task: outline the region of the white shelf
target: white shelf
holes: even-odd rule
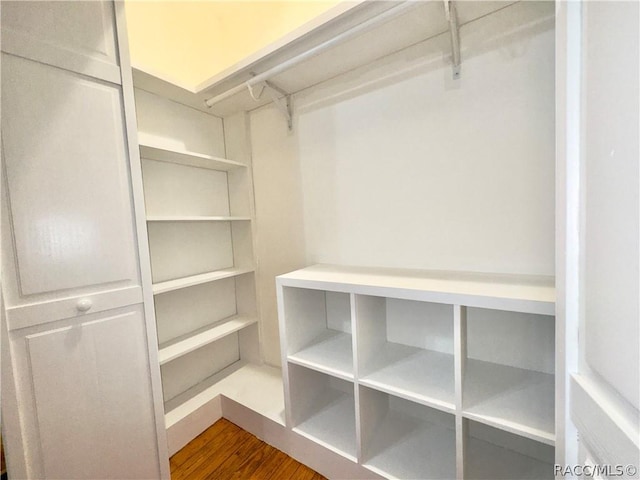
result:
[[[142,159],[147,159],[184,165],[215,170],[227,171],[239,168],[246,168],[246,165],[235,161],[193,152],[169,150],[151,145],[140,144],[140,155]]]
[[[393,411],[389,411],[373,432],[371,441],[368,447],[368,455],[364,462],[365,467],[388,478],[409,479],[452,479],[456,477],[455,431],[445,427],[408,415]]]
[[[463,415],[478,422],[553,446],[555,444],[554,375],[476,360],[468,359],[466,363],[464,390],[464,404]]]
[[[203,328],[160,346],[159,355],[159,361],[160,365],[164,364],[189,353],[197,349],[244,328],[257,322],[256,316],[243,316],[239,315],[221,321],[209,326]]]
[[[264,365],[249,364],[239,361],[216,374],[171,400],[165,403],[165,421],[167,429],[175,425],[218,396],[223,395],[284,426],[284,398],[281,373],[279,369]],[[256,391],[262,392],[256,396]]]
[[[465,475],[467,479],[488,480],[533,480],[554,479],[553,463],[548,463],[473,437],[468,440],[466,449],[467,453],[465,468]]]
[[[294,431],[306,437],[319,443],[329,449],[346,457],[355,462],[356,456],[355,409],[353,396],[331,388],[326,388],[320,393],[320,397],[315,399],[316,405],[314,409],[315,413],[293,428]]]
[[[254,271],[252,268],[231,268],[181,278],[153,284],[153,291],[154,295],[201,284],[250,273]]]
[[[454,359],[453,355],[387,342],[371,364],[367,367],[367,373],[360,379],[359,383],[381,391],[437,408],[449,412],[455,411],[454,396]]]
[[[296,353],[288,356],[288,361],[303,366],[347,380],[353,380],[353,365],[352,338],[350,334],[328,329],[327,329],[323,335],[315,339],[314,342]]]
[[[330,291],[348,291],[358,294],[449,304],[457,304],[475,307],[548,315],[555,315],[555,286],[554,277],[542,276],[487,274],[468,272],[421,271],[413,270],[358,267],[327,265],[315,265],[277,277],[282,286],[323,289]]]
[[[241,216],[147,216],[147,222],[212,222],[219,221],[223,222],[228,221],[251,221],[251,217]]]

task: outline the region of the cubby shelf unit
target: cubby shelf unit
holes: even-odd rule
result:
[[[508,474],[517,479],[522,467],[522,478],[553,478],[554,424],[554,363],[554,278],[445,272],[434,272],[317,265],[277,277],[287,426],[385,478],[500,478]],[[498,458],[494,472],[480,456],[489,451]]]

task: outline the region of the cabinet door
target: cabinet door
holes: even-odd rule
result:
[[[54,329],[51,324],[17,330],[9,333],[22,424],[27,439],[38,439],[39,452],[27,444],[29,476],[33,478],[82,479],[158,479],[160,460],[157,446],[153,404],[147,357],[144,312],[142,304],[112,310],[57,322]]]
[[[155,478],[168,475],[159,368],[150,358],[157,355],[154,315],[144,288],[150,288],[146,232],[136,222],[132,165],[127,109],[133,107],[131,85],[126,83],[126,38],[120,37],[125,27],[117,22],[116,11],[121,14],[124,6],[110,2],[2,2],[2,249],[3,290],[5,306],[3,325],[3,427],[7,446],[10,475],[16,478]]]
[[[559,116],[561,150],[567,155],[559,158],[562,197],[560,202],[564,236],[559,245],[560,315],[564,315],[567,327],[565,335],[568,392],[566,445],[566,456],[557,463],[582,464],[592,462],[605,470],[596,471],[595,477],[640,478],[640,320],[640,183],[639,112],[640,94],[639,59],[640,55],[639,6],[637,2],[562,2],[558,24],[565,64],[560,66],[559,98],[566,102],[566,116]]]

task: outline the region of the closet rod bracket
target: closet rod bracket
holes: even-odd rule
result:
[[[454,80],[460,78],[461,72],[461,66],[460,43],[458,18],[455,6],[453,0],[443,0],[444,4],[446,19],[449,24],[449,28],[451,44],[452,71],[453,71],[452,76]]]
[[[251,96],[254,100],[258,101],[265,91],[269,96],[274,104],[283,115],[287,121],[288,131],[291,132],[293,131],[292,95],[267,80],[254,84],[247,82],[247,87]],[[261,88],[260,92],[256,97],[254,90],[256,87]]]

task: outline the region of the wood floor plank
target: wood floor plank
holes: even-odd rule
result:
[[[223,418],[215,423],[209,428],[195,438],[179,451],[171,457],[171,463],[177,467],[181,465],[193,455],[201,449],[214,438],[232,429],[236,431],[240,428]]]
[[[231,479],[234,473],[242,468],[254,451],[259,450],[262,442],[253,435],[249,438],[245,438],[238,448],[215,468],[211,468],[208,464],[205,476],[196,476],[193,480],[210,480]]]
[[[269,445],[225,419],[221,419],[187,445],[181,450],[171,457],[171,480],[328,480],[321,475],[296,461],[284,453]]]
[[[238,449],[244,440],[244,432],[233,424],[232,428],[226,430],[212,439],[203,447],[193,453],[179,468],[172,477],[173,480],[183,480],[195,478],[202,471],[210,471],[210,469],[215,468]]]

